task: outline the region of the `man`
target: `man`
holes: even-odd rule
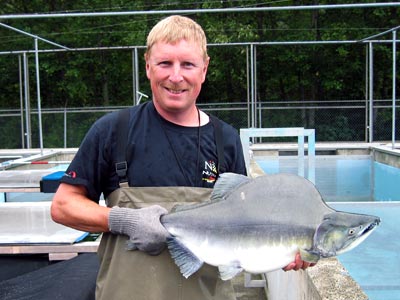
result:
[[[176,204],[184,202],[201,202],[208,198],[220,171],[246,174],[240,139],[235,129],[223,122],[211,117],[196,107],[196,101],[206,76],[209,60],[206,48],[206,38],[200,26],[189,18],[178,16],[171,16],[159,22],[149,33],[145,57],[147,78],[151,81],[152,101],[129,109],[125,118],[119,113],[111,113],[97,121],[90,129],[62,180],[53,200],[51,214],[55,221],[80,230],[92,232],[103,232],[99,253],[100,265],[96,291],[96,299],[191,299],[235,299],[231,283],[219,280],[216,267],[204,266],[187,280],[182,276],[167,251],[163,251],[168,233],[160,222],[160,217]],[[309,266],[298,258],[286,270],[304,268]],[[102,193],[106,199],[107,207],[97,204]],[[123,128],[128,129],[126,135],[121,133]]]

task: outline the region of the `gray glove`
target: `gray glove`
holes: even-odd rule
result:
[[[159,255],[166,246],[166,239],[169,235],[168,231],[164,228],[160,222],[160,216],[167,213],[166,209],[158,205],[151,206],[139,209],[123,208],[115,206],[111,209],[109,216],[109,228],[112,233],[117,234],[123,234],[129,236],[128,247],[129,250],[139,249],[140,250],[146,252],[151,255]]]

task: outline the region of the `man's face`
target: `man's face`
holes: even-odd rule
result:
[[[205,61],[200,47],[196,43],[181,40],[176,43],[170,44],[163,42],[158,42],[152,46],[150,53],[146,57],[146,73],[151,85],[153,100],[157,108],[170,113],[184,111],[193,107],[201,89],[201,86],[205,79],[208,65],[209,59]]]

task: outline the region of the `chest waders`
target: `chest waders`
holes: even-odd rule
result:
[[[236,300],[231,282],[219,279],[217,268],[205,264],[201,269],[187,279],[183,277],[166,248],[159,256],[152,256],[137,250],[132,251],[126,250],[126,244],[128,237],[124,235],[116,235],[104,232],[98,252],[100,259],[100,267],[97,280],[96,295],[96,300],[209,300]],[[187,187],[149,187],[131,188],[119,188],[108,196],[107,205],[111,207],[117,205],[122,207],[137,208],[158,204],[169,210],[178,203],[195,203],[209,199],[211,189]]]
[[[108,233],[103,233],[98,252],[100,259],[100,267],[96,287],[96,300],[230,300],[236,299],[231,281],[222,281],[219,277],[218,268],[204,264],[202,268],[187,279],[183,277],[170,255],[167,248],[158,256],[151,256],[144,252],[136,250],[132,251],[126,250],[127,236]],[[140,208],[157,204],[169,210],[177,204],[202,202],[209,199],[212,189],[193,187],[129,187],[127,175],[128,166],[126,157],[127,153],[126,141],[128,134],[128,125],[129,116],[128,109],[122,109],[120,113],[118,128],[117,160],[115,164],[116,171],[120,179],[120,188],[111,193],[106,199],[107,207],[117,206],[132,208]],[[214,126],[217,149],[219,173],[224,171],[224,161],[222,137],[222,132],[217,119],[210,115],[210,119]]]

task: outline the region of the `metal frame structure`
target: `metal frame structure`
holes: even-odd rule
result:
[[[396,112],[395,114],[396,104],[396,63],[397,65],[396,56],[396,52],[397,50],[396,43],[400,41],[397,40],[397,32],[400,28],[400,26],[396,27],[376,35],[361,40],[361,42],[367,42],[368,48],[369,82],[368,80],[369,87],[368,91],[369,99],[369,141],[372,142],[373,140],[373,83],[373,43],[372,39],[391,33],[392,33],[392,90],[392,149],[395,149],[396,118]]]
[[[271,7],[254,7],[232,8],[215,8],[211,9],[167,10],[153,11],[155,10],[147,11],[133,11],[111,12],[80,13],[33,14],[27,14],[23,15],[19,14],[13,15],[6,15],[0,16],[0,20],[5,19],[51,18],[74,17],[93,17],[116,16],[139,15],[176,14],[186,14],[209,13],[236,13],[249,12],[272,11],[285,11],[308,10],[331,9],[365,8],[400,6],[400,3],[396,2],[381,3],[366,3],[340,4],[318,5],[281,6]]]
[[[247,173],[250,174],[250,139],[254,137],[297,137],[298,141],[297,145],[298,153],[297,157],[298,159],[298,175],[307,178],[315,184],[315,129],[306,129],[297,127],[295,128],[258,128],[240,129],[240,137],[246,164]],[[305,141],[305,137],[307,137],[307,150],[308,162],[307,175],[305,176],[305,149],[304,145]]]
[[[397,99],[396,98],[396,45],[399,41],[396,34],[400,27],[398,26],[379,34],[355,41],[297,41],[275,42],[234,43],[222,44],[209,44],[209,46],[247,46],[248,94],[248,127],[262,127],[260,115],[262,109],[257,100],[257,64],[256,55],[257,47],[268,45],[304,45],[327,44],[347,44],[366,43],[368,58],[366,62],[368,68],[366,77],[368,81],[366,89],[369,105],[369,112],[367,116],[370,123],[365,125],[368,130],[368,141],[373,143],[373,105],[374,101],[373,94],[373,43],[392,43],[393,57],[392,108],[393,112],[392,133],[392,148],[395,149],[396,123],[396,116],[395,112]],[[86,51],[132,49],[132,66],[133,80],[132,84],[133,96],[133,103],[137,104],[143,95],[139,91],[138,72],[138,50],[145,48],[144,46],[93,48],[86,48],[72,49],[12,27],[0,22],[0,26],[34,38],[34,50],[0,52],[0,55],[13,54],[22,55],[24,76],[20,76],[20,87],[24,86],[24,92],[20,91],[21,103],[21,122],[23,111],[23,105],[25,101],[27,144],[27,148],[31,147],[30,132],[29,82],[28,75],[27,53],[35,53],[37,101],[38,111],[40,148],[43,149],[43,140],[41,118],[40,81],[39,62],[39,53],[45,53],[63,51]],[[79,17],[98,17],[111,16],[173,14],[223,13],[238,13],[264,11],[281,11],[335,9],[384,7],[399,7],[400,3],[396,2],[381,3],[347,4],[323,5],[289,6],[210,9],[179,10],[145,11],[104,12],[90,13],[72,13],[36,14],[0,15],[0,20],[24,19]],[[62,49],[39,50],[38,45],[39,40],[53,45]],[[392,32],[392,40],[375,40],[377,38]],[[64,132],[64,141],[66,138],[66,132]]]

